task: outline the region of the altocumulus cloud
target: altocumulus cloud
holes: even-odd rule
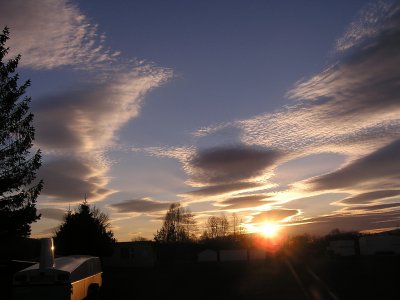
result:
[[[287,93],[288,97],[297,99],[297,103],[290,107],[281,111],[259,115],[249,119],[232,122],[199,130],[197,134],[201,136],[214,133],[228,127],[236,127],[241,129],[240,137],[243,142],[250,145],[266,146],[273,149],[283,149],[299,156],[307,153],[334,152],[342,153],[358,157],[377,149],[397,139],[400,135],[400,74],[399,70],[400,62],[400,19],[399,4],[393,4],[389,15],[372,11],[361,16],[375,14],[379,20],[374,23],[374,35],[365,35],[362,30],[354,31],[364,35],[359,39],[355,39],[360,42],[352,46],[351,51],[343,52],[336,62],[329,66],[318,74],[296,84],[294,88]],[[382,7],[370,6],[370,10]]]
[[[400,6],[399,1],[380,1],[366,7],[349,27],[343,37],[337,41],[335,61],[317,74],[296,84],[286,95],[290,98],[296,100],[294,104],[277,112],[261,114],[249,119],[239,120],[200,129],[194,136],[204,137],[231,128],[240,129],[239,137],[242,142],[250,147],[255,146],[267,147],[286,154],[278,162],[317,153],[340,153],[347,156],[346,165],[335,171],[306,181],[306,185],[292,185],[293,189],[308,187],[306,194],[331,190],[353,194],[347,201],[352,202],[368,202],[370,195],[364,193],[399,189],[399,174],[400,100]],[[323,219],[332,226],[331,220],[336,220],[334,216]],[[351,215],[347,215],[345,220],[351,220]],[[355,223],[362,221],[360,217]]]
[[[104,47],[104,36],[100,35],[97,30],[97,25],[90,23],[86,16],[82,14],[78,7],[70,1],[66,0],[37,0],[33,1],[17,0],[11,1],[1,1],[0,20],[0,25],[10,27],[12,37],[9,43],[11,50],[11,55],[20,54],[22,55],[21,65],[38,69],[51,69],[56,67],[68,65],[83,68],[93,68],[94,65],[103,63],[113,61],[118,52],[112,52]]]
[[[109,179],[106,175],[111,166],[103,152],[114,145],[120,128],[138,115],[143,99],[147,92],[163,83],[172,76],[171,70],[156,67],[152,64],[143,62],[124,64],[120,63],[117,51],[112,51],[105,47],[105,36],[98,33],[97,25],[92,23],[80,10],[76,3],[66,0],[46,0],[30,1],[1,1],[0,25],[10,27],[11,32],[10,47],[12,51],[9,55],[22,54],[21,64],[25,67],[50,70],[57,67],[72,68],[77,72],[85,72],[86,84],[40,99],[36,99],[32,108],[35,114],[36,143],[44,152],[44,163],[39,175],[46,182],[42,194],[49,202],[70,203],[79,201],[86,195],[94,201],[103,199],[114,191],[107,188]]]

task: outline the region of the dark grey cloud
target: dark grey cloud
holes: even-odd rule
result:
[[[37,210],[41,215],[42,218],[52,219],[58,221],[62,221],[64,216],[65,215],[67,211],[65,209],[53,208],[41,208]]]
[[[214,148],[200,151],[189,161],[190,171],[192,175],[192,180],[200,183],[223,184],[242,181],[263,175],[267,168],[272,167],[277,160],[282,154],[277,151],[258,147],[253,147],[241,145],[230,146]]]
[[[258,195],[251,195],[235,197],[230,198],[219,202],[219,204],[227,205],[222,209],[236,209],[249,208],[259,206],[265,204],[272,203],[275,201],[271,200],[265,200],[271,197],[270,195],[260,194]]]
[[[93,174],[92,161],[85,161],[85,159],[80,160],[75,157],[60,157],[60,156],[52,160],[45,162],[39,170],[38,177],[44,180],[44,187],[41,194],[51,197],[53,202],[69,203],[82,201],[86,195],[89,200],[96,200],[112,193],[112,190],[108,189],[104,186],[106,182],[102,176],[97,176]]]
[[[375,191],[364,193],[354,196],[346,198],[340,201],[341,203],[350,204],[366,204],[370,202],[373,202],[381,200],[387,198],[389,198],[400,195],[400,190],[381,190],[379,191]]]
[[[308,181],[312,190],[321,190],[347,188],[363,185],[367,185],[378,189],[384,185],[394,187],[399,187],[400,172],[400,140],[397,140],[370,154],[357,160],[342,168],[334,172],[314,178]]]
[[[271,210],[262,212],[254,216],[252,220],[252,223],[275,222],[283,219],[288,217],[297,215],[300,212],[296,209],[273,209]]]
[[[118,212],[122,213],[126,213],[135,212],[140,213],[155,212],[160,211],[167,210],[171,204],[172,203],[156,201],[149,199],[143,198],[145,199],[137,199],[127,200],[117,203],[115,203],[110,205],[111,207],[116,209]]]
[[[258,183],[248,182],[239,182],[235,183],[216,185],[212,185],[202,188],[190,191],[183,194],[183,195],[192,196],[212,196],[232,193],[234,192],[238,192],[249,189],[258,187],[262,186]]]

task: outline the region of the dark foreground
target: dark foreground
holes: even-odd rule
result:
[[[284,256],[277,256],[258,262],[210,263],[200,263],[192,262],[161,264],[151,268],[105,268],[103,275],[103,285],[101,293],[101,300],[134,299],[203,299],[207,300],[216,299],[270,299],[320,300],[367,299],[400,299],[400,256],[337,258],[320,257],[296,258]],[[2,293],[0,299],[11,299],[11,288],[10,281],[12,273],[3,269],[0,275]]]
[[[105,268],[104,273],[104,284],[102,290],[102,299],[249,299],[313,299],[317,300],[332,299],[400,299],[400,257],[372,257],[368,258],[358,257],[349,259],[343,258],[327,258],[291,259],[280,257],[271,258],[265,262],[251,263],[189,263],[161,265],[153,268]]]

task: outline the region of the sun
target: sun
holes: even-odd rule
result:
[[[259,227],[260,233],[261,234],[266,237],[268,238],[272,238],[276,236],[279,230],[279,225],[272,223],[265,223]]]

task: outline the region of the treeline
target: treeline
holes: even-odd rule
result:
[[[185,243],[199,241],[219,240],[229,237],[237,237],[246,233],[242,224],[243,222],[234,212],[229,219],[223,212],[218,216],[210,216],[206,221],[204,225],[200,227],[193,213],[179,203],[172,203],[164,218],[162,226],[156,233],[154,236],[154,240],[159,243]]]

